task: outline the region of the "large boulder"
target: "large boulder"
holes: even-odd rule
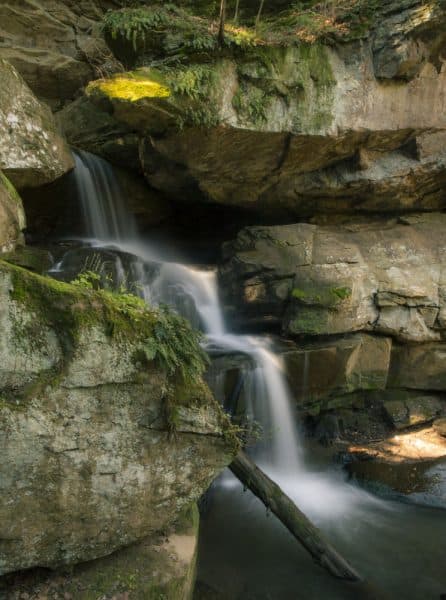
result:
[[[357,219],[352,222],[335,221],[330,225],[302,224],[267,227],[252,227],[242,230],[235,241],[226,244],[220,274],[224,299],[235,321],[252,324],[269,323],[282,328],[287,334],[320,336],[360,331],[372,331],[391,336],[402,341],[419,342],[442,340],[445,328],[445,305],[444,254],[446,217],[442,214],[423,214],[389,220]]]
[[[98,292],[44,278],[3,262],[0,266],[0,414],[0,443],[2,459],[0,466],[0,574],[36,566],[45,567],[73,564],[103,556],[163,529],[175,520],[182,508],[199,498],[219,471],[230,462],[237,449],[237,442],[230,432],[230,424],[206,386],[199,380],[186,385],[178,378],[172,379],[154,358],[157,354],[156,337],[168,318],[132,302],[105,292]],[[169,335],[182,330],[189,340],[192,334],[184,321],[169,325],[160,343],[169,343]],[[182,352],[177,344],[163,351]]]
[[[21,199],[14,187],[4,174],[0,170],[0,253],[5,252],[9,252],[15,249],[15,246],[23,241],[23,236],[22,231],[25,227],[25,216]]]
[[[426,390],[446,391],[446,372],[445,368],[446,352],[446,346],[442,343],[429,343],[418,345],[395,345],[392,353],[391,370],[389,376],[389,386],[395,388],[399,387],[411,389]]]
[[[40,103],[12,65],[5,61],[0,59],[0,74],[2,82],[0,89],[0,128],[2,132],[2,143],[0,147],[0,167],[17,188],[38,186],[55,180],[74,166],[72,156],[66,143],[58,131],[50,110],[46,105]]]

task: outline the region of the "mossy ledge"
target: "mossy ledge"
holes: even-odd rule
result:
[[[155,362],[173,382],[197,383],[206,366],[206,355],[199,345],[200,334],[193,329],[185,319],[165,309],[150,308],[140,299],[129,294],[116,294],[103,290],[95,290],[54,280],[49,277],[38,275],[19,267],[0,260],[0,274],[10,278],[9,296],[14,302],[36,318],[31,323],[27,323],[22,335],[35,336],[37,343],[40,335],[39,326],[47,327],[54,331],[66,357],[74,351],[85,333],[92,329],[98,329],[116,343],[131,346],[134,350],[135,364],[146,364]],[[16,317],[16,335],[21,320]]]

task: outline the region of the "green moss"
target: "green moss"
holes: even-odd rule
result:
[[[305,305],[313,305],[322,306],[328,308],[334,308],[339,304],[349,299],[352,294],[351,288],[346,286],[340,287],[329,287],[325,285],[319,285],[315,282],[310,282],[303,288],[294,288],[291,293],[292,298]]]
[[[264,124],[267,120],[266,112],[271,99],[269,95],[264,90],[249,84],[245,81],[242,81],[232,101],[233,106],[241,118],[257,126]]]
[[[339,298],[340,301],[345,300],[351,297],[352,293],[352,292],[351,288],[347,287],[340,287],[338,288],[332,288],[330,291],[332,295],[336,298]]]
[[[300,306],[296,316],[289,324],[288,328],[292,333],[297,334],[320,335],[327,331],[327,326],[326,319],[321,314],[319,310],[310,307]]]
[[[292,297],[299,300],[305,299],[307,297],[307,293],[303,290],[298,288],[294,288],[291,293]]]
[[[70,354],[78,343],[81,335],[87,329],[98,326],[108,336],[140,348],[140,353],[148,362],[155,361],[173,381],[178,378],[188,383],[199,379],[205,368],[207,357],[199,343],[201,334],[193,330],[186,320],[165,308],[151,309],[140,299],[130,294],[117,294],[104,290],[98,291],[78,285],[69,284],[31,273],[19,267],[0,261],[0,269],[10,274],[12,281],[11,298],[26,309],[24,314],[28,313],[35,316],[31,321],[17,319],[16,327],[23,327],[22,331],[17,331],[17,337],[25,335],[34,339],[37,344],[41,342],[41,329],[43,324],[56,332],[65,354]]]
[[[21,198],[13,184],[11,182],[1,170],[0,171],[0,182],[6,189],[11,199],[13,199],[18,205],[22,206],[22,202]]]

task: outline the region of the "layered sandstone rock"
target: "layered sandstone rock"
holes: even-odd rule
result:
[[[210,63],[194,63],[192,55],[180,67],[155,68],[150,65],[169,55],[169,30],[151,37],[132,61],[143,67],[124,75],[89,85],[86,99],[60,117],[68,136],[88,148],[119,161],[113,149],[114,140],[124,145],[125,155],[135,157],[135,136],[139,137],[138,158],[150,184],[177,199],[202,201],[247,208],[273,217],[288,218],[331,212],[433,210],[445,207],[446,158],[445,151],[445,71],[440,51],[444,37],[445,5],[439,0],[428,6],[417,0],[386,6],[364,40],[327,46],[322,43],[252,47],[238,52],[235,57],[214,55]],[[95,124],[90,118],[89,132],[79,136],[69,123],[85,120],[85,113],[100,110],[107,114]],[[124,60],[119,40],[110,38],[111,47]]]
[[[284,332],[294,335],[325,335],[342,334],[357,331],[371,331],[392,336],[400,341],[423,342],[441,340],[444,334],[444,280],[445,216],[439,213],[407,216],[388,220],[377,219],[346,221],[340,220],[329,225],[302,224],[267,227],[253,227],[242,230],[236,240],[225,247],[225,259],[221,268],[221,277],[228,304],[237,320],[253,322],[271,322],[280,325]]]

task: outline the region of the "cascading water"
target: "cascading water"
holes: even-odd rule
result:
[[[222,310],[220,305],[215,271],[198,269],[177,263],[166,262],[138,236],[133,218],[125,208],[113,170],[107,162],[87,152],[80,152],[75,156],[76,164],[74,175],[82,209],[86,235],[94,251],[108,252],[114,248],[133,257],[131,261],[132,276],[144,298],[154,304],[164,303],[171,305],[205,333],[207,348],[233,353],[237,352],[250,358],[251,368],[245,373],[244,390],[250,412],[263,430],[265,439],[260,443],[257,452],[258,459],[272,476],[284,478],[288,474],[302,473],[304,469],[296,433],[292,403],[286,381],[280,356],[274,354],[271,343],[267,337],[234,335],[226,330]],[[158,262],[157,275],[144,269],[144,264]],[[57,266],[57,271],[63,271],[70,259],[70,251]],[[115,270],[119,274],[123,269],[121,256],[117,256]],[[124,278],[118,276],[118,283]]]
[[[245,397],[245,411],[261,424],[264,437],[254,450],[256,459],[310,517],[330,535],[346,556],[356,558],[360,570],[369,575],[373,574],[380,583],[387,578],[387,588],[408,599],[438,599],[442,570],[421,559],[416,543],[422,530],[432,541],[431,554],[435,553],[435,540],[442,534],[435,517],[385,503],[348,482],[340,472],[310,464],[310,458],[301,448],[296,430],[291,398],[281,360],[269,337],[238,335],[227,331],[219,301],[215,271],[164,261],[157,251],[138,236],[133,220],[125,209],[112,169],[105,161],[87,153],[79,153],[76,159],[75,178],[85,222],[84,251],[108,256],[115,253],[116,263],[113,268],[117,280],[128,280],[129,274],[137,289],[149,303],[169,303],[206,334],[206,344],[210,353],[246,356],[237,392]],[[304,598],[309,600],[358,598],[355,592],[336,582],[312,565],[281,526],[268,519],[258,501],[246,493],[231,475],[226,474],[220,484],[213,512],[203,518],[205,534],[202,543],[201,562],[203,571],[213,584],[222,586],[229,598],[284,599]],[[393,561],[403,574],[407,564],[420,564],[432,574],[423,592],[417,595],[413,573],[391,578],[385,556],[393,553],[393,540],[401,537],[403,550]],[[70,270],[72,255],[80,250],[70,250],[54,270],[58,275]],[[222,373],[216,372],[214,379],[216,397],[222,396]],[[243,580],[248,580],[255,593],[245,593]],[[237,567],[243,560],[243,576],[239,582]],[[260,568],[268,551],[268,568]],[[234,532],[228,538],[228,528]]]
[[[106,242],[119,242],[135,239],[136,235],[136,227],[133,219],[123,202],[121,193],[112,168],[106,161],[87,152],[77,151],[75,155],[75,168],[73,174],[78,192],[84,224],[85,236]]]

